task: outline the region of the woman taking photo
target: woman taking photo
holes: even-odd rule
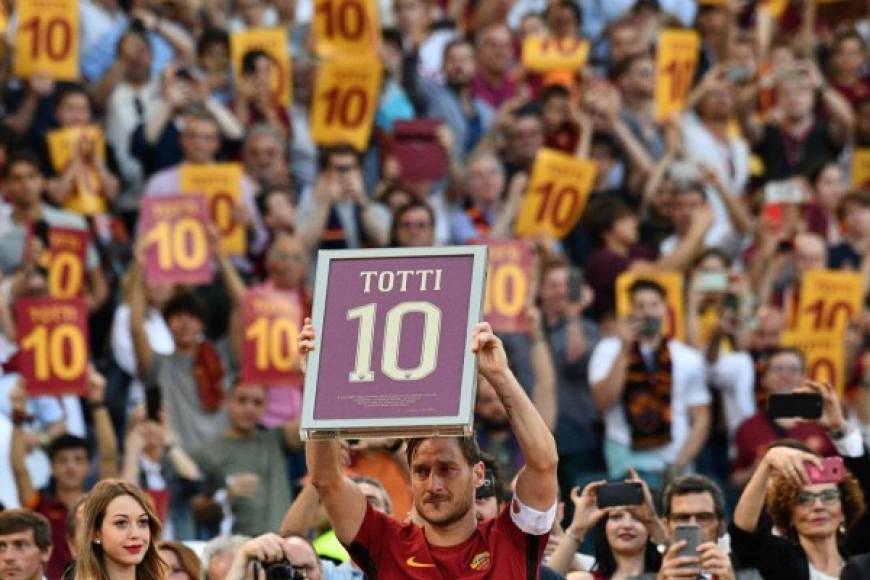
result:
[[[164,580],[168,571],[166,564],[160,557],[156,545],[161,529],[161,524],[152,509],[149,500],[137,486],[121,480],[103,480],[93,488],[84,504],[85,521],[79,537],[80,545],[76,563],[75,580]]]
[[[659,529],[659,521],[652,506],[652,500],[646,485],[642,482],[647,500],[643,506],[631,507],[616,507],[601,509],[597,507],[597,491],[605,482],[601,481],[587,485],[581,494],[577,487],[572,490],[571,497],[575,507],[572,522],[549,562],[549,566],[563,575],[578,568],[572,561],[577,550],[588,532],[594,530],[594,562],[589,571],[573,572],[566,577],[570,580],[591,580],[654,579],[661,563],[661,558],[652,539],[653,535],[663,536],[663,530]],[[635,477],[630,481],[640,481]]]
[[[864,497],[857,480],[846,470],[841,481],[833,483],[813,483],[808,474],[810,465],[822,468],[822,460],[817,456],[793,447],[779,446],[770,448],[764,456],[744,491],[736,507],[730,532],[733,551],[743,565],[757,568],[766,580],[835,580],[839,578],[847,557],[844,547],[846,533],[864,512]],[[768,512],[779,535],[775,535],[768,525],[758,522],[766,502]]]

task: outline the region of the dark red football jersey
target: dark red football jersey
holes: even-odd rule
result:
[[[368,506],[363,523],[349,551],[353,559],[370,580],[412,579],[417,580],[493,579],[504,580],[532,580],[538,578],[538,570],[549,535],[536,536],[524,533],[512,521],[508,503],[496,519],[479,524],[474,534],[461,544],[451,547],[429,546],[422,528],[413,524],[405,524]]]

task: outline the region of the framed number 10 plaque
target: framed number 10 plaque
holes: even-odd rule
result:
[[[485,285],[487,253],[485,245],[446,248],[321,251],[318,256],[312,319],[317,331],[316,348],[309,356],[303,396],[301,431],[303,439],[342,437],[346,438],[460,435],[471,433],[477,380],[476,358],[470,349],[473,328],[481,319]]]

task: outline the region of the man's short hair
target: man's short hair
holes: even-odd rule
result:
[[[638,53],[628,55],[618,60],[610,67],[609,76],[611,81],[617,81],[627,74],[638,60],[652,59],[652,54],[646,50]]]
[[[243,142],[243,149],[246,149],[249,145],[251,141],[260,136],[269,136],[278,144],[282,151],[282,153],[286,151],[286,141],[279,131],[272,126],[264,123],[260,123],[255,125],[246,132]]]
[[[20,508],[0,512],[0,536],[4,536],[26,531],[31,530],[33,534],[34,541],[39,549],[44,552],[52,546],[52,534],[50,524],[46,517],[29,509]]]
[[[651,291],[656,293],[664,300],[666,300],[667,295],[666,291],[662,285],[652,280],[644,279],[638,279],[630,285],[628,291],[630,298],[634,298],[636,294],[642,291]]]
[[[446,62],[448,56],[451,51],[455,48],[461,46],[466,45],[471,48],[473,53],[475,52],[475,48],[473,43],[469,39],[464,36],[457,36],[451,40],[444,46],[443,53],[443,58],[442,62]]]
[[[387,490],[381,482],[372,477],[356,475],[351,478],[353,482],[358,484],[362,483],[370,485],[378,489],[382,496],[382,500],[384,504],[385,511],[389,514],[393,513],[392,501]]]
[[[256,73],[256,64],[259,59],[265,58],[271,62],[272,60],[269,54],[261,49],[257,48],[248,51],[243,55],[241,65],[241,71],[243,75],[250,75]]]
[[[449,439],[455,439],[468,465],[472,466],[482,461],[481,456],[481,451],[475,437],[473,435],[461,437],[452,437]],[[411,466],[416,452],[422,443],[435,438],[428,437],[422,438],[410,438],[406,440],[406,457],[408,465]]]
[[[88,459],[92,459],[92,451],[86,440],[80,437],[67,433],[63,433],[53,438],[49,443],[46,449],[49,460],[53,462],[58,454],[62,451],[69,450],[83,449],[86,452]]]
[[[202,301],[196,294],[189,290],[179,290],[168,300],[164,307],[162,312],[164,319],[168,321],[172,317],[178,314],[188,314],[195,317],[205,324],[207,319],[206,308]]]
[[[676,496],[681,496],[693,494],[709,493],[713,499],[715,514],[720,521],[724,521],[726,516],[724,495],[718,485],[710,479],[702,475],[692,474],[691,475],[679,476],[672,480],[665,489],[662,501],[664,514],[667,519],[671,516],[672,499]]]
[[[802,370],[806,368],[806,360],[802,351],[795,347],[791,347],[779,346],[772,350],[767,357],[768,364],[765,366],[769,371],[770,367],[770,362],[773,358],[782,354],[789,354],[794,356],[799,359]]]
[[[347,143],[341,143],[320,148],[319,157],[320,170],[326,170],[329,166],[329,164],[333,156],[351,155],[355,158],[358,165],[361,165],[362,159],[360,152],[351,145]]]
[[[41,176],[45,176],[46,172],[41,160],[37,154],[30,150],[25,149],[9,153],[7,160],[3,168],[2,177],[4,180],[8,178],[13,167],[19,164],[24,164],[29,165],[35,169]]]
[[[233,555],[251,538],[243,535],[233,535],[229,536],[219,536],[207,542],[203,549],[201,560],[201,564],[200,580],[207,580],[207,572],[210,560],[216,556],[223,554],[228,554]]]
[[[840,220],[844,220],[846,218],[849,208],[852,207],[865,208],[870,207],[870,190],[864,189],[859,189],[849,193],[842,198],[837,209],[837,216]]]
[[[209,27],[204,30],[198,40],[196,49],[198,57],[202,57],[206,52],[209,47],[213,44],[222,44],[228,46],[229,48],[230,40],[228,33],[222,29],[214,27]]]
[[[601,200],[597,200],[590,204],[589,208],[584,215],[590,233],[596,238],[601,240],[606,233],[610,231],[614,224],[621,219],[627,216],[636,215],[636,212],[623,201],[614,197],[608,197]]]

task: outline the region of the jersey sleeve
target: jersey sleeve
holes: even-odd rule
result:
[[[365,515],[359,530],[350,546],[346,546],[354,562],[370,577],[376,577],[375,572],[376,568],[375,563],[381,560],[383,547],[388,546],[393,531],[391,524],[392,518],[373,509],[371,505],[367,505]]]

